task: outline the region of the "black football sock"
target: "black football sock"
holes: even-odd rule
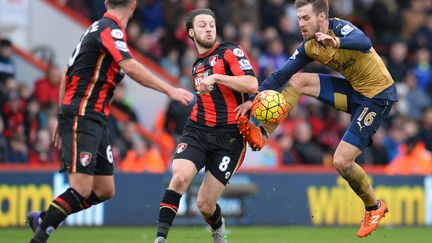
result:
[[[366,211],[370,211],[377,210],[380,206],[380,201],[378,201],[376,205],[371,206],[367,207],[365,207]]]
[[[182,195],[172,190],[167,189],[165,192],[164,196],[160,204],[160,207],[159,218],[157,222],[157,237],[162,237],[166,239],[168,235],[168,233],[173,221],[176,216],[178,209],[178,208]]]
[[[215,230],[221,227],[222,225],[221,209],[219,205],[217,203],[216,205],[216,209],[213,214],[209,217],[204,219],[206,220],[206,222],[210,225],[213,230]]]
[[[68,188],[65,192],[52,201],[51,205],[46,212],[40,225],[33,236],[33,240],[42,242],[46,240],[50,235],[67,216],[74,213],[78,212],[91,206],[77,191],[72,188]]]

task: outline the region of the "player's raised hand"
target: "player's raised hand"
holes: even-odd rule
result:
[[[336,48],[337,47],[337,43],[336,39],[331,36],[321,32],[316,32],[318,33],[315,33],[316,40],[324,44],[324,45]]]
[[[247,101],[243,103],[234,109],[235,112],[237,112],[236,115],[236,119],[240,118],[238,117],[240,116],[244,116],[252,107],[252,101]]]
[[[181,88],[175,88],[174,91],[168,96],[172,99],[178,101],[184,105],[186,106],[189,105],[192,100],[194,95],[189,91],[185,89]]]

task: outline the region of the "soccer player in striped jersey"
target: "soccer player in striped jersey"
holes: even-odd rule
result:
[[[215,15],[210,9],[199,9],[191,11],[186,20],[186,27],[189,37],[194,40],[199,55],[192,69],[194,86],[197,93],[197,98],[183,133],[179,139],[172,164],[172,177],[160,204],[159,218],[157,224],[157,230],[156,243],[164,243],[178,210],[181,197],[185,193],[194,177],[201,169],[205,168],[205,175],[200,187],[197,197],[197,205],[206,222],[211,226],[213,243],[226,243],[224,230],[225,223],[221,213],[221,209],[217,202],[224,190],[227,183],[241,165],[246,151],[245,146],[246,144],[237,127],[236,107],[248,99],[248,95],[257,91],[258,83],[247,54],[238,44],[230,42],[216,42],[216,28]]]
[[[69,173],[69,188],[53,200],[46,212],[32,212],[27,215],[27,220],[34,233],[30,242],[45,242],[52,233],[67,216],[85,209],[114,197],[114,185],[113,170],[114,164],[107,124],[107,118],[110,113],[110,103],[115,87],[123,78],[126,74],[140,84],[167,94],[170,98],[178,101],[186,105],[193,100],[193,94],[186,90],[174,87],[156,77],[141,64],[134,59],[128,48],[125,28],[136,7],[136,0],[105,0],[107,11],[101,19],[93,23],[82,36],[69,61],[66,73],[62,79],[60,91],[60,108],[58,118],[58,127],[53,137],[55,145],[61,148],[62,153],[61,164],[61,171]]]

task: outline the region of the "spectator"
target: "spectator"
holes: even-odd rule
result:
[[[127,115],[129,121],[137,122],[137,115],[135,111],[132,107],[126,96],[126,88],[124,84],[125,83],[121,83],[116,86],[116,89],[113,96],[112,107],[113,109],[117,109],[121,111]]]
[[[7,162],[16,163],[27,163],[28,161],[28,149],[25,136],[24,135],[17,132],[15,132],[12,136],[10,140],[10,146],[7,158]]]
[[[24,115],[24,128],[26,137],[29,145],[33,144],[36,142],[38,130],[42,128],[46,128],[47,126],[47,114],[43,111],[40,110],[40,106],[36,99],[34,98],[30,98],[27,102],[26,109]]]
[[[39,79],[35,82],[34,95],[41,106],[46,105],[50,103],[57,105],[59,101],[59,91],[61,75],[61,70],[55,65],[51,65],[47,71],[45,77]]]
[[[294,143],[292,136],[288,134],[281,133],[277,135],[276,134],[275,140],[276,142],[279,146],[281,150],[282,156],[282,164],[285,165],[291,165],[298,164],[300,161],[298,157],[297,153],[293,147]]]
[[[420,137],[421,141],[425,144],[427,150],[432,152],[432,107],[428,107],[423,111],[422,118],[421,129],[419,135],[420,133]]]
[[[181,72],[178,64],[179,62],[179,54],[178,50],[174,48],[170,48],[170,50],[168,50],[165,56],[161,59],[160,63],[161,67],[165,70],[172,76],[176,78],[180,77]]]
[[[422,110],[427,107],[431,105],[431,100],[427,93],[426,94],[425,90],[418,87],[416,78],[415,77],[412,73],[409,73],[405,79],[405,83],[407,87],[407,92],[405,96],[408,106],[408,115],[413,118],[416,119],[420,119],[421,117]]]
[[[51,139],[50,132],[46,129],[42,129],[37,132],[37,138],[29,153],[29,164],[40,165],[55,164],[59,162],[59,158],[58,151],[52,146],[51,145]]]
[[[9,146],[7,138],[4,135],[4,124],[3,119],[0,115],[0,162],[7,162]]]
[[[303,164],[315,164],[322,165],[323,163],[324,153],[321,147],[313,140],[311,127],[308,123],[305,122],[298,124],[295,133],[295,140],[294,147],[300,159]]]
[[[25,103],[21,100],[16,91],[14,91],[8,94],[8,99],[3,109],[3,117],[5,122],[5,126],[4,135],[9,139],[16,133],[24,134],[25,130],[24,122],[25,120],[24,112],[25,110]]]
[[[423,142],[419,141],[417,137],[414,136],[407,139],[404,144],[399,147],[399,153],[394,160],[393,159],[386,169],[386,173],[393,175],[428,175],[432,174],[432,156],[430,152],[426,150]]]
[[[423,25],[418,29],[417,30],[410,39],[410,46],[411,50],[416,50],[420,48],[427,48],[431,53],[432,49],[432,12],[429,12],[426,18],[424,25]]]
[[[382,12],[379,12],[377,16],[382,16],[392,21],[396,21],[399,19],[401,19],[403,24],[397,27],[402,26],[401,37],[405,39],[409,39],[412,35],[418,28],[424,24],[426,17],[425,13],[427,1],[421,0],[411,0],[409,8],[403,10],[402,14],[402,18],[389,18]]]
[[[430,54],[429,50],[425,48],[422,48],[416,51],[416,57],[415,64],[413,68],[414,75],[417,80],[417,84],[418,88],[425,90],[426,90],[431,87],[432,75],[432,68],[430,58]]]
[[[12,47],[12,43],[10,40],[6,39],[1,39],[0,42],[0,86],[2,86],[7,78],[10,77],[15,77],[16,69],[14,62],[12,60],[13,51]]]
[[[391,44],[389,56],[387,60],[387,65],[386,65],[391,75],[395,82],[402,82],[407,74],[409,67],[407,64],[408,47],[404,41],[397,41]]]
[[[158,29],[162,29],[164,24],[163,19],[163,14],[161,5],[159,0],[144,0],[142,4],[138,7],[137,11],[139,12],[141,21],[141,28],[142,28],[144,32],[154,32]]]
[[[375,165],[388,165],[390,161],[388,153],[386,148],[384,144],[384,140],[386,133],[385,129],[381,127],[380,127],[375,134],[373,138],[373,142],[372,146],[367,148],[364,152],[363,159],[364,157],[364,164]]]
[[[156,173],[163,173],[167,171],[167,167],[158,151],[153,147],[150,146],[149,142],[139,136],[134,139],[133,144],[133,149],[129,150],[120,165],[120,170],[124,172],[141,173],[145,172]]]
[[[367,12],[367,18],[372,26],[376,37],[376,41],[382,43],[387,43],[397,36],[398,36],[402,24],[399,10],[395,0],[375,0],[374,2]]]

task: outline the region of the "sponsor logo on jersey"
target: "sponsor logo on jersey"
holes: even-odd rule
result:
[[[179,143],[177,146],[176,153],[178,154],[182,152],[186,149],[188,144],[184,143]]]
[[[80,155],[80,161],[81,165],[85,167],[86,166],[90,164],[92,156],[92,154],[88,152],[81,152]]]
[[[235,48],[233,51],[234,55],[238,57],[244,57],[244,52],[239,48]]]
[[[124,35],[122,31],[119,29],[113,29],[111,32],[111,34],[114,38],[119,39],[123,39]]]
[[[129,52],[129,50],[126,43],[123,41],[115,41],[116,48],[121,51],[124,52]]]
[[[354,30],[354,28],[347,24],[341,29],[341,34],[345,36],[347,35]]]
[[[209,58],[209,62],[210,66],[212,66],[216,65],[216,64],[218,60],[218,55],[214,55],[210,57]]]
[[[251,70],[252,68],[251,64],[250,64],[249,60],[245,59],[242,59],[238,61],[240,65],[240,68],[243,70]]]

